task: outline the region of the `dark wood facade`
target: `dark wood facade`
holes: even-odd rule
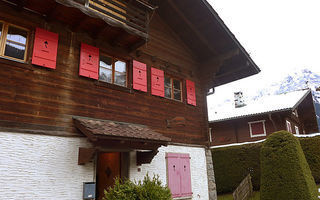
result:
[[[217,23],[220,28],[216,34],[216,39],[207,40],[203,33],[198,31],[191,39],[194,22],[189,21],[189,16],[181,16],[182,7],[172,1],[154,2],[160,7],[156,10],[148,11],[148,27],[140,34],[118,24],[111,24],[99,18],[90,16],[76,8],[67,6],[61,3],[73,1],[35,0],[0,2],[0,20],[28,29],[28,40],[26,62],[18,62],[0,57],[0,124],[1,130],[17,132],[25,132],[75,137],[84,136],[75,128],[72,117],[79,116],[147,125],[163,135],[171,138],[173,143],[205,144],[208,140],[208,132],[206,95],[209,88],[238,78],[235,74],[242,70],[245,77],[259,71],[251,60],[239,44],[232,46],[235,40]],[[123,87],[79,76],[80,46],[82,42],[99,48],[101,53],[113,56],[126,61],[128,65],[127,78],[127,87]],[[42,67],[31,64],[35,27],[41,28],[59,34],[57,61],[57,66],[55,70]],[[150,72],[151,67],[164,70],[165,74],[182,81],[182,102],[151,95]],[[148,64],[148,93],[141,92],[132,89],[132,59]],[[186,88],[185,84],[187,79],[195,82],[197,106],[193,106],[186,103]],[[185,123],[181,126],[168,126],[167,122],[177,117],[184,117]],[[182,27],[175,28],[166,14],[172,12],[173,19],[177,14]],[[230,70],[237,60],[245,63],[252,62],[237,71]],[[207,52],[206,57],[201,57],[196,53],[203,45],[212,50],[202,50]],[[214,83],[214,76],[219,71],[224,81]],[[194,42],[200,38],[202,44],[197,46]],[[214,41],[220,41],[218,46],[210,46]],[[194,11],[200,11],[205,8],[203,4]],[[188,30],[182,33],[184,26],[189,26]],[[204,80],[203,74],[212,74]],[[221,42],[220,38],[226,38],[225,43]],[[188,1],[190,5],[196,2]]]
[[[298,116],[296,116],[292,110],[280,111],[276,111],[268,113],[260,114],[239,118],[216,122],[208,123],[212,130],[212,141],[211,145],[215,146],[236,143],[251,142],[263,139],[274,132],[282,130],[287,130],[286,121],[289,121],[291,125],[292,133],[296,134],[295,126],[299,127],[299,134],[307,134],[319,132],[316,117],[313,101],[312,95],[311,91],[307,96],[299,105],[296,109]],[[250,133],[249,122],[254,122],[257,121],[264,121],[266,132],[266,136],[255,137],[251,137]]]

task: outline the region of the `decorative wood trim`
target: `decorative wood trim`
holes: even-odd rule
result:
[[[87,163],[92,161],[93,160],[95,155],[97,151],[95,148],[83,148],[79,147],[78,160],[78,165],[83,165]]]

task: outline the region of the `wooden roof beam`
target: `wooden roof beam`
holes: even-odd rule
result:
[[[58,6],[58,5],[56,2],[53,7],[51,7],[47,12],[46,10],[45,16],[46,14],[45,19],[48,23],[49,22],[50,22],[54,20],[54,13],[56,9]]]
[[[184,13],[180,11],[172,1],[173,0],[168,0],[169,5],[174,9],[174,10],[182,19],[187,25],[195,34],[200,40],[212,53],[216,53],[216,50],[212,47],[207,39],[200,33],[188,19],[184,14]]]
[[[128,35],[127,33],[123,31],[124,32],[122,32],[118,34],[110,40],[111,47],[112,46],[119,46],[119,43],[125,39],[125,38],[129,36]]]
[[[74,32],[78,32],[80,28],[81,23],[85,23],[83,22],[87,19],[87,15],[83,14],[78,20],[78,21],[71,26],[71,30]]]
[[[226,60],[231,59],[231,58],[240,54],[240,50],[237,48],[235,49],[233,49],[227,52],[211,58],[207,60],[202,64],[206,66],[213,64],[211,63],[217,63],[224,62]]]
[[[250,64],[249,62],[246,62],[246,64],[241,66],[242,67],[234,68],[234,70],[229,71],[220,75],[219,75],[214,76],[218,79],[232,74],[238,73],[245,69],[249,69],[247,68],[251,65]]]
[[[24,8],[26,4],[26,0],[20,0],[19,2],[18,0],[17,7],[19,11],[23,9]]]
[[[208,60],[201,64],[204,66],[201,70],[202,77],[203,77],[206,82],[213,82],[217,72],[219,71],[223,64],[225,60],[231,59],[233,57],[239,55],[240,51],[238,48],[236,49],[234,49],[223,54],[221,54],[212,58]]]

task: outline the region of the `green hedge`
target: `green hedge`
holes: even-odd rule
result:
[[[316,183],[320,183],[320,136],[315,136],[317,137],[304,138],[300,138],[300,143],[303,150],[308,163],[311,170],[313,176],[316,182]]]
[[[216,148],[212,149],[212,155],[214,166],[215,176],[218,194],[221,194],[233,192],[234,190],[250,171],[251,173],[253,186],[254,190],[260,190],[260,150],[263,143],[255,143],[253,144],[249,144],[238,146],[225,147],[221,148]],[[320,183],[320,135],[315,137],[303,138],[299,138],[300,142],[306,158],[311,170],[316,183]]]
[[[278,199],[285,200],[317,200],[317,188],[299,141],[299,140],[290,133],[286,131],[280,131],[274,133],[269,136],[262,146],[261,151],[261,176],[260,199],[263,200],[274,200]]]

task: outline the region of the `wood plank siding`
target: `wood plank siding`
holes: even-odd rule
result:
[[[203,144],[207,139],[207,122],[206,93],[201,84],[199,74],[199,64],[193,54],[185,44],[169,27],[155,11],[149,29],[149,41],[137,51],[128,52],[127,49],[111,44],[103,39],[103,34],[96,38],[82,29],[76,31],[63,23],[54,20],[49,21],[37,14],[24,10],[20,10],[1,2],[0,7],[0,20],[30,29],[26,64],[0,58],[0,124],[3,129],[29,129],[42,130],[41,133],[50,132],[66,136],[83,136],[74,126],[71,116],[80,116],[148,125],[164,135],[171,138],[173,142],[196,144]],[[128,84],[127,88],[79,76],[80,47],[81,42],[98,47],[102,53],[126,60],[128,64]],[[55,70],[37,66],[31,64],[34,35],[36,26],[59,34],[59,39],[57,59],[57,65]],[[181,102],[151,95],[150,67],[164,70],[165,75],[169,75],[182,81],[182,91],[183,101]],[[148,68],[148,93],[132,90],[132,59],[146,63]],[[187,105],[186,100],[186,88],[185,84],[186,78],[195,82],[197,106]],[[185,126],[167,128],[167,121],[176,117],[184,117],[186,121]],[[120,41],[121,37],[115,38]]]

